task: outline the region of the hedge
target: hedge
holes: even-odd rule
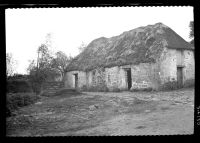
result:
[[[28,92],[32,92],[32,88],[30,83],[26,80],[8,80],[7,83],[7,93],[15,93],[22,92],[26,93]]]
[[[38,99],[39,101],[40,97],[34,93],[7,93],[6,102],[6,116],[11,116],[13,112],[20,108],[21,107],[22,107],[35,103]]]

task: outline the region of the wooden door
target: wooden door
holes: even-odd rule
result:
[[[127,82],[128,88],[129,90],[132,86],[132,82],[131,73],[131,69],[128,69],[127,72]]]
[[[181,67],[177,67],[177,82],[178,86],[177,84],[178,88],[184,87],[183,86],[183,68]]]
[[[75,78],[75,88],[79,87],[78,86],[78,74],[74,74]]]

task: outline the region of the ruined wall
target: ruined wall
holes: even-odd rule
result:
[[[64,82],[65,80],[65,87],[68,88],[75,88],[75,78],[74,74],[78,74],[78,88],[80,88],[85,85],[86,86],[87,85],[86,82],[86,72],[80,71],[70,71],[72,72],[67,72],[65,75]]]

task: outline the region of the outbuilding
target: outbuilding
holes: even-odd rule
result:
[[[172,85],[180,87],[187,86],[194,84],[195,75],[194,74],[195,67],[194,66],[194,47],[187,42],[169,27],[161,23],[156,23],[156,24],[138,28],[125,32],[120,35],[109,38],[102,37],[94,40],[88,45],[82,53],[81,53],[67,66],[64,80],[66,88],[91,89],[103,89],[105,88],[111,91],[118,89],[123,90],[153,89],[157,90]]]

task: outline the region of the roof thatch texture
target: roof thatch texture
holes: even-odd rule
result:
[[[149,25],[144,27],[140,27],[123,33],[121,35],[109,38],[102,37],[94,40],[85,48],[85,50],[81,53],[67,66],[66,71],[78,70],[87,71],[94,69],[98,67],[110,67],[131,64],[148,63],[155,62],[156,58],[158,58],[164,47],[179,49],[188,49],[192,50],[191,45],[187,42],[171,29],[162,23],[158,23],[154,25]]]

